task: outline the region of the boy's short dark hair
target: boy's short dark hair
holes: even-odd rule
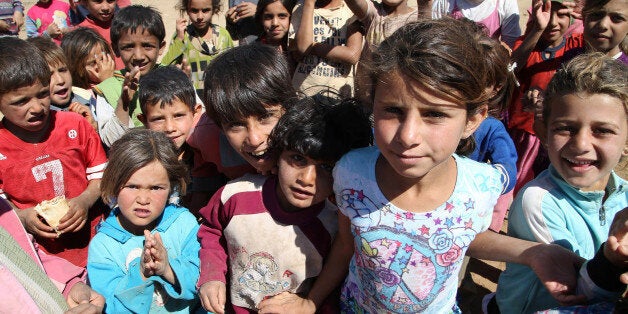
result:
[[[244,117],[253,116],[262,116],[266,114],[265,106],[274,105],[279,105],[287,109],[289,100],[296,97],[296,91],[292,85],[288,62],[285,56],[279,52],[273,47],[254,43],[232,48],[220,54],[209,64],[204,73],[204,101],[208,115],[220,126],[224,126],[228,123]]]
[[[110,29],[110,37],[112,46],[114,51],[118,51],[118,41],[123,33],[129,31],[134,34],[139,28],[158,38],[160,44],[164,41],[166,32],[164,24],[160,13],[155,8],[148,6],[136,5],[132,5],[122,9],[115,14]]]
[[[62,64],[67,66],[67,60],[63,51],[60,47],[53,42],[50,38],[42,36],[27,39],[27,41],[35,45],[39,50],[41,54],[49,65],[57,65]]]
[[[146,115],[147,105],[155,105],[160,102],[160,107],[163,108],[166,104],[170,104],[177,99],[184,103],[193,111],[196,104],[196,97],[195,90],[190,80],[186,74],[174,66],[166,66],[164,67],[158,67],[153,70],[149,71],[146,75],[141,77],[139,83],[141,87],[138,92],[141,112]]]
[[[33,85],[38,81],[44,86],[49,86],[51,74],[48,64],[39,51],[33,44],[15,37],[7,36],[0,36],[0,96],[10,91],[23,87]]]
[[[269,142],[274,154],[278,155],[287,150],[293,151],[313,159],[336,162],[346,153],[352,149],[363,147],[371,145],[373,136],[369,119],[364,111],[364,107],[354,99],[347,99],[333,104],[327,101],[323,102],[309,97],[296,100],[291,105],[284,115],[280,118],[271,135]]]

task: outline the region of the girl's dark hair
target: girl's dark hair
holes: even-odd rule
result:
[[[6,93],[19,88],[32,85],[39,81],[44,87],[50,84],[51,73],[48,64],[38,49],[33,44],[16,37],[6,36],[0,36],[0,97]]]
[[[205,70],[204,87],[204,101],[207,113],[218,125],[224,126],[230,122],[249,116],[262,116],[266,114],[265,106],[274,105],[281,105],[284,109],[288,109],[289,103],[288,101],[296,97],[296,92],[292,85],[288,62],[285,56],[272,47],[256,43],[240,46],[228,50],[215,57]]]
[[[114,51],[118,51],[118,42],[124,32],[136,33],[140,28],[158,39],[159,45],[165,40],[165,27],[160,13],[155,8],[148,6],[136,5],[132,5],[122,9],[115,13],[110,30],[110,36],[112,47]]]
[[[338,103],[317,101],[309,97],[296,100],[292,100],[293,104],[279,120],[269,139],[269,144],[274,154],[278,155],[287,150],[293,151],[316,160],[322,160],[336,162],[343,155],[352,149],[369,146],[372,142],[372,131],[368,117],[365,113],[362,106],[353,99],[344,100]]]
[[[195,90],[188,76],[179,69],[174,66],[166,66],[164,67],[158,67],[150,71],[145,75],[141,77],[139,83],[141,87],[138,92],[141,112],[145,114],[149,105],[153,106],[160,102],[160,108],[164,108],[167,104],[171,104],[177,99],[182,102],[193,112],[196,102],[196,97]]]
[[[281,2],[281,3],[291,15],[293,10],[293,9],[297,1],[293,0],[259,0],[256,8],[255,17],[256,21],[261,25],[263,21],[263,12],[266,7],[267,6],[275,2]]]
[[[423,20],[405,25],[399,29],[384,41],[373,54],[372,66],[375,85],[381,84],[383,77],[395,71],[413,80],[413,82],[429,90],[439,97],[466,106],[468,116],[474,115],[480,107],[486,104],[490,97],[487,88],[492,87],[488,81],[488,67],[484,55],[485,49],[476,39],[472,30],[469,30],[466,23],[452,18],[444,18],[435,20]],[[467,154],[473,151],[475,141],[471,135],[468,139],[461,139],[456,152],[460,154]]]
[[[173,143],[164,133],[145,129],[131,129],[111,146],[108,165],[104,172],[101,183],[101,195],[104,201],[110,205],[115,205],[116,200],[119,193],[129,179],[136,171],[154,161],[158,161],[166,170],[170,181],[172,190],[177,189],[181,194],[185,194],[188,178],[188,169],[178,158],[177,150]]]
[[[108,42],[98,33],[90,28],[84,27],[80,27],[64,35],[61,43],[61,47],[68,61],[67,65],[72,76],[74,86],[80,87],[86,89],[91,89],[91,83],[86,69],[87,61],[90,57],[90,52],[95,46],[99,45],[103,48],[103,52],[109,54],[113,59],[114,55]]]
[[[182,13],[186,13],[190,2],[192,0],[182,0],[177,4],[175,5],[175,9],[179,10]],[[212,0],[212,13],[215,14],[221,11],[222,7],[221,2],[221,0]]]

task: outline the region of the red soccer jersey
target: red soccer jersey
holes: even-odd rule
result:
[[[87,120],[75,113],[50,111],[51,126],[48,136],[40,143],[27,143],[19,139],[5,128],[0,121],[0,193],[21,209],[32,207],[44,200],[48,200],[61,195],[67,198],[73,198],[81,194],[87,187],[89,180],[100,179],[108,161],[101,144],[99,137]],[[103,209],[95,206],[89,210],[89,223],[80,231],[70,234],[64,234],[58,239],[36,239],[47,251],[64,258],[79,266],[85,266],[87,254],[87,244],[95,233],[91,227],[97,224]]]

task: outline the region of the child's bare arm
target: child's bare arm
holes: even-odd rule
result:
[[[353,237],[351,233],[351,223],[348,217],[344,216],[342,213],[338,213],[338,232],[326,261],[307,298],[302,298],[296,294],[284,293],[268,299],[264,300],[258,305],[259,313],[314,313],[322,304],[327,297],[336,287],[340,285],[346,276],[348,271],[348,266],[354,251],[354,244]]]
[[[303,4],[302,11],[302,15],[299,27],[295,34],[296,39],[296,43],[297,49],[295,52],[295,58],[298,60],[309,54],[311,49],[314,44],[313,27],[313,17],[315,5],[315,0],[305,0]]]
[[[84,226],[87,221],[88,213],[89,208],[94,204],[100,195],[100,179],[94,179],[89,181],[88,185],[84,191],[78,196],[67,201],[70,208],[68,212],[61,220],[57,230],[62,233],[69,233],[78,231]]]
[[[363,35],[361,32],[361,27],[357,21],[348,26],[347,37],[347,42],[346,46],[336,46],[323,43],[317,43],[313,45],[312,54],[327,58],[332,61],[348,63],[354,65],[359,61],[362,49]]]
[[[488,231],[478,234],[471,244],[467,252],[468,255],[476,258],[516,263],[528,266],[532,269],[553,297],[560,303],[565,305],[576,304],[586,301],[586,297],[575,294],[577,282],[577,271],[585,260],[573,252],[555,244],[542,244],[511,237]]]
[[[511,59],[519,65],[515,71],[522,69],[527,62],[530,54],[540,39],[542,34],[549,23],[551,16],[551,1],[537,0],[532,0],[532,13],[531,17],[532,21],[530,30],[526,31],[526,36],[520,46],[515,49],[512,53]]]
[[[345,2],[349,8],[355,15],[359,20],[361,20],[365,18],[367,14],[369,5],[367,1],[371,1],[369,0],[345,0]]]
[[[226,295],[226,286],[224,282],[218,281],[210,281],[203,284],[199,289],[198,294],[201,301],[202,305],[207,311],[219,314],[225,313]]]

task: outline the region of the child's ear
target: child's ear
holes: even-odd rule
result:
[[[166,46],[166,42],[164,41],[163,40],[160,44],[159,55],[160,56],[162,55]]]
[[[196,116],[201,114],[202,113],[203,105],[201,104],[196,104],[193,109],[193,116]]]
[[[146,121],[146,116],[142,113],[141,113],[137,115],[138,120],[146,127],[147,126]]]
[[[488,107],[486,104],[479,106],[476,110],[476,112],[472,115],[468,117],[466,126],[462,138],[467,138],[472,135],[482,122],[486,119],[488,112]]]

